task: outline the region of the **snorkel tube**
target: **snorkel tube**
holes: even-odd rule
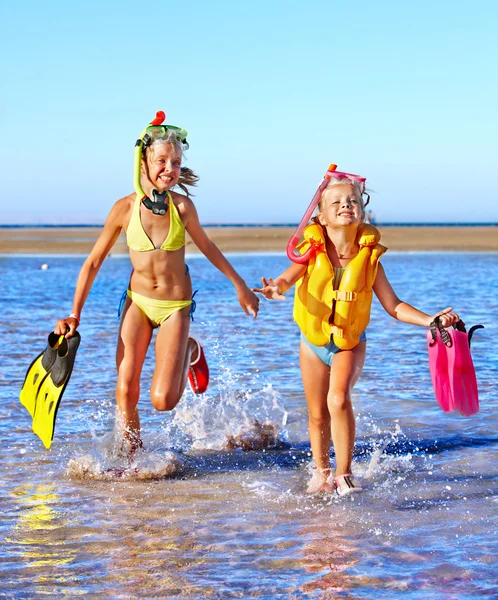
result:
[[[334,164],[330,164],[329,167],[322,180],[299,224],[295,232],[288,242],[287,249],[287,255],[290,260],[296,263],[301,264],[308,262],[309,258],[316,251],[312,243],[310,247],[304,254],[296,255],[294,251],[304,230],[310,219],[319,201],[324,190],[327,186],[333,174],[338,166]]]
[[[301,236],[322,196],[332,177],[343,178],[362,183],[362,194],[364,191],[365,178],[354,174],[337,171],[337,165],[332,163],[329,167],[322,180],[299,224],[295,232],[288,242],[286,253],[289,259],[295,263],[300,264],[305,264],[316,251],[317,244],[314,244],[312,239],[309,249],[302,254],[296,255],[295,250]]]
[[[134,154],[134,189],[141,202],[147,197],[141,185],[141,165],[143,145],[144,138],[147,133],[148,127],[153,126],[161,125],[164,121],[166,117],[165,113],[162,111],[158,111],[155,118],[142,132],[136,142]]]

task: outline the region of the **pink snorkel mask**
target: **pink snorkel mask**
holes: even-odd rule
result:
[[[312,254],[316,251],[313,243],[308,250],[303,254],[296,255],[294,251],[304,230],[321,198],[324,191],[332,178],[347,179],[352,182],[360,182],[362,195],[365,193],[365,186],[366,178],[354,174],[338,171],[335,163],[330,165],[301,220],[294,234],[289,241],[287,248],[287,255],[290,260],[299,264],[303,264],[307,262]],[[364,205],[365,207],[368,203],[370,198],[367,193],[367,200]]]

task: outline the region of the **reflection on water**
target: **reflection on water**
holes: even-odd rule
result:
[[[51,581],[56,577],[61,583],[69,581],[63,574],[67,567],[74,565],[76,549],[66,542],[66,536],[61,537],[60,532],[70,525],[70,521],[58,512],[57,507],[59,500],[59,496],[56,492],[56,486],[43,484],[36,485],[24,484],[14,488],[10,495],[19,512],[18,517],[10,532],[5,538],[6,542],[16,547],[19,560],[16,570],[17,575],[22,578],[29,573],[29,577],[33,590],[33,594],[44,593],[46,583]]]
[[[310,462],[306,410],[300,381],[297,352],[298,335],[291,318],[292,302],[264,303],[257,321],[243,317],[230,285],[202,258],[188,259],[199,298],[194,329],[205,344],[214,382],[201,398],[187,391],[176,411],[168,414],[154,412],[147,397],[153,362],[149,356],[144,369],[140,407],[146,447],[129,463],[120,463],[114,449],[114,346],[117,333],[116,307],[130,271],[126,258],[106,261],[87,303],[76,367],[60,408],[53,447],[47,452],[30,431],[29,420],[17,398],[30,356],[41,350],[49,329],[62,310],[70,311],[70,296],[83,258],[48,258],[49,269],[40,271],[38,258],[0,259],[2,290],[0,317],[4,334],[17,342],[3,345],[0,494],[2,554],[0,595],[8,597],[85,596],[104,598],[400,598],[469,598],[498,596],[496,557],[498,443],[496,405],[498,284],[488,276],[498,268],[497,255],[442,255],[388,255],[382,260],[398,295],[431,313],[452,303],[469,326],[480,321],[487,327],[472,340],[480,390],[481,412],[468,419],[440,412],[431,389],[423,330],[394,322],[374,303],[365,370],[354,394],[358,434],[354,470],[365,481],[365,492],[348,498],[306,496]],[[263,275],[275,275],[287,265],[284,257],[233,257],[233,262],[252,286]],[[451,272],[459,272],[459,284],[440,285]],[[29,329],[26,314],[33,315]]]

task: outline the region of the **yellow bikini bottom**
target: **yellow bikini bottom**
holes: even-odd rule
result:
[[[158,327],[174,313],[192,305],[192,300],[164,300],[152,299],[139,294],[130,290],[127,290],[127,295],[135,305],[136,304],[149,320],[154,327]]]

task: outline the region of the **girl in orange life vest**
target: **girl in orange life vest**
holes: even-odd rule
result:
[[[262,277],[262,287],[254,290],[268,299],[284,300],[283,294],[297,283],[294,316],[301,330],[300,362],[303,384],[308,406],[311,449],[316,468],[308,485],[308,492],[334,492],[343,495],[362,490],[351,474],[351,467],[355,435],[355,420],[352,407],[351,392],[362,371],[366,349],[365,329],[369,319],[372,288],[387,313],[400,321],[427,327],[437,315],[447,328],[460,318],[449,308],[431,316],[400,300],[389,283],[379,258],[386,249],[377,243],[381,236],[373,226],[364,224],[365,213],[361,185],[356,181],[345,178],[332,177],[319,202],[317,215],[304,233],[305,240],[298,249],[303,253],[309,246],[311,237],[318,250],[305,264],[293,264],[275,279]],[[336,460],[335,475],[330,468],[330,443],[332,439]]]

